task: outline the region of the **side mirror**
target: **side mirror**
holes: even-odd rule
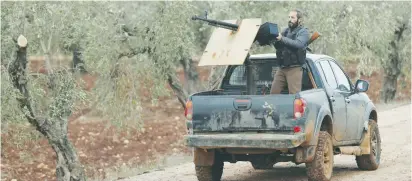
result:
[[[356,82],[355,87],[355,92],[365,92],[367,91],[369,87],[369,83],[367,81],[360,79],[359,78]]]

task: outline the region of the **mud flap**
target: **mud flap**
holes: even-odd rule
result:
[[[361,154],[363,155],[367,155],[370,154],[370,146],[371,142],[370,144],[371,130],[371,126],[368,121],[367,123],[366,121],[367,126],[367,128],[365,124],[365,126],[364,137],[360,145],[361,150]]]
[[[315,156],[316,146],[309,146],[307,147],[299,147],[296,149],[295,158],[295,163],[305,163],[312,162]]]
[[[214,163],[215,154],[215,150],[204,150],[206,149],[195,148],[194,151],[194,164],[197,166],[212,166]]]

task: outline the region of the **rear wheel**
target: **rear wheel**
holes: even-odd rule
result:
[[[380,162],[381,150],[381,141],[378,126],[375,120],[371,120],[369,121],[370,129],[370,154],[366,155],[358,156],[356,156],[356,162],[359,168],[363,170],[376,170],[379,166]]]
[[[330,181],[332,176],[334,159],[333,150],[332,140],[331,136],[328,132],[324,131],[320,131],[319,135],[318,144],[316,150],[315,156],[313,161],[305,164],[307,168],[307,173],[309,180],[310,181]]]
[[[223,172],[224,162],[220,159],[215,159],[215,161],[213,165],[211,166],[196,166],[195,168],[197,177],[199,181],[220,181]]]

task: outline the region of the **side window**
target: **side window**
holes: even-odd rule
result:
[[[325,78],[324,72],[319,62],[318,62],[315,64],[318,70],[321,77],[322,81],[326,81],[326,76]]]
[[[350,83],[348,79],[341,68],[335,63],[335,62],[331,61],[329,62],[336,76],[336,77],[338,84],[338,89],[342,91],[343,91],[351,92]]]
[[[320,61],[320,64],[325,75],[325,80],[326,78],[327,83],[331,88],[335,89],[339,86],[337,86],[337,82],[336,80],[333,72],[332,69],[329,64],[328,61]]]

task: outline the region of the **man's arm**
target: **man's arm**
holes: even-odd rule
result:
[[[275,41],[274,46],[276,49],[283,48],[284,44],[280,41]],[[286,36],[286,31],[288,31],[288,28],[287,28],[281,32],[281,34],[282,38],[284,36]]]
[[[310,38],[310,36],[308,30],[304,28],[302,28],[297,34],[296,40],[293,40],[287,37],[283,36],[282,36],[280,41],[286,45],[284,46],[289,46],[293,48],[305,48]]]

